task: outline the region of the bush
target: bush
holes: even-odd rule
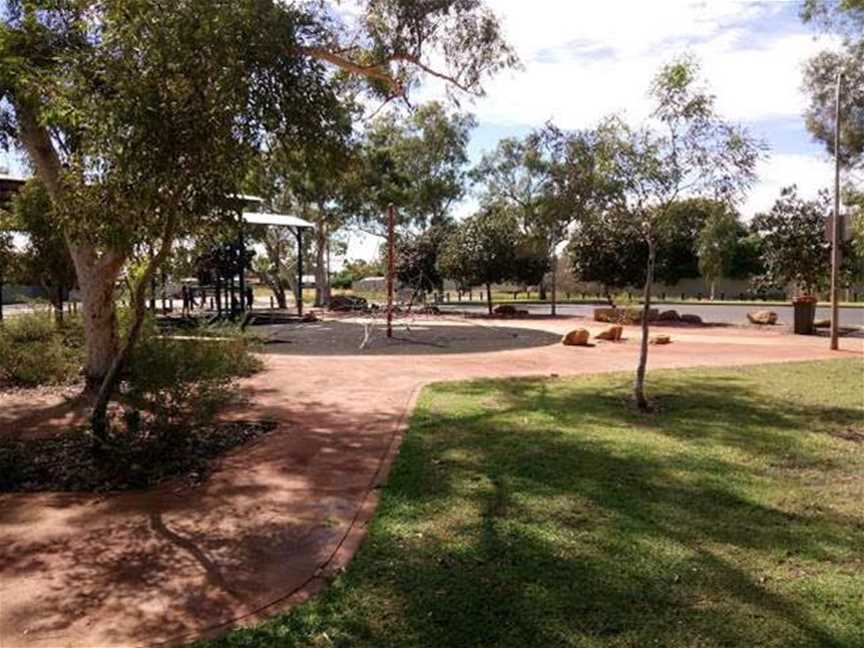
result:
[[[79,318],[69,318],[59,327],[50,312],[37,312],[8,318],[0,327],[0,383],[24,387],[67,384],[75,381],[79,377],[83,358],[82,326]]]
[[[132,355],[122,398],[130,408],[126,415],[128,427],[135,428],[144,425],[149,429],[148,436],[175,435],[189,429],[210,424],[219,408],[231,401],[235,394],[234,385],[236,378],[250,375],[260,368],[260,361],[251,352],[249,339],[239,335],[223,338],[178,339],[157,336],[149,326]]]

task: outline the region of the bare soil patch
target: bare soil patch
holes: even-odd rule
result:
[[[107,454],[95,452],[92,437],[82,428],[45,438],[0,438],[0,492],[103,492],[148,488],[171,478],[180,478],[192,485],[203,482],[213,467],[213,460],[231,450],[251,443],[278,427],[273,421],[231,421],[191,431],[183,435],[154,442],[150,439],[136,438]]]

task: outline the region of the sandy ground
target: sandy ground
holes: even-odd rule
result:
[[[299,602],[320,589],[332,573],[344,566],[359,546],[409,416],[420,387],[434,381],[495,376],[566,375],[634,369],[640,331],[628,326],[623,343],[602,343],[584,349],[560,346],[560,334],[579,326],[596,332],[604,327],[572,318],[506,321],[415,318],[398,322],[394,341],[385,339],[381,320],[342,318],[319,323],[258,329],[269,341],[264,348],[267,369],[242,385],[252,404],[229,415],[274,419],[280,426],[268,436],[225,457],[207,483],[194,488],[169,483],[153,491],[102,496],[87,494],[8,494],[0,496],[0,648],[150,646],[219,633],[234,622],[250,622]],[[662,327],[674,343],[651,349],[650,367],[718,366],[855,356],[864,353],[864,339],[843,339],[841,352],[829,353],[827,339],[793,337],[776,330]],[[83,406],[47,391],[35,399],[23,392],[0,399],[0,434],[37,436],[55,433],[83,418]],[[369,332],[365,350],[358,349]]]

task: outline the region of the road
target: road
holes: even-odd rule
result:
[[[661,304],[657,306],[660,310],[675,309],[681,314],[688,313],[699,315],[705,322],[732,324],[747,324],[747,313],[757,310],[770,310],[778,313],[780,324],[791,325],[793,321],[793,306],[779,306],[775,305],[765,306],[714,304]],[[581,316],[591,318],[595,308],[608,306],[604,304],[559,304],[557,310],[559,315]],[[851,326],[864,327],[864,308],[845,307],[840,309],[840,322],[842,326]],[[527,310],[533,314],[550,314],[550,305],[546,304],[517,305],[517,308]],[[443,306],[443,310],[459,310],[473,312],[485,312],[486,308],[479,305],[461,305],[450,304]],[[816,319],[830,319],[830,307],[817,307]]]
[[[758,306],[754,305],[704,304],[658,304],[660,310],[674,309],[681,313],[690,313],[698,315],[708,322],[730,324],[747,324],[746,313],[758,310],[770,310],[778,313],[780,324],[791,326],[793,319],[793,306],[770,305]],[[558,315],[581,316],[591,318],[596,307],[608,307],[604,302],[595,304],[558,304]],[[864,327],[864,308],[846,307],[840,310],[840,321],[842,326]],[[438,305],[445,311],[485,312],[487,307],[477,304],[450,304]],[[9,316],[31,312],[34,306],[27,304],[4,305],[4,315]],[[533,314],[550,314],[550,304],[520,304],[516,302],[518,308],[527,310]],[[830,308],[819,306],[817,310],[816,319],[830,319]],[[264,308],[264,302],[259,302],[255,307]]]

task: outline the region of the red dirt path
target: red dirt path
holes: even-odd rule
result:
[[[457,324],[446,333],[469,331],[462,348],[440,348],[432,326],[428,345],[378,344],[360,355],[345,323],[326,323],[311,335],[286,328],[278,335],[291,343],[269,347],[266,370],[246,383],[256,417],[277,419],[280,428],[257,443],[228,455],[208,482],[196,488],[167,484],[155,491],[104,496],[69,494],[5,494],[0,499],[0,648],[92,648],[180,643],[197,636],[216,634],[233,622],[253,620],[300,601],[317,591],[356,551],[377,502],[377,490],[397,449],[408,413],[421,386],[433,381],[494,376],[563,375],[633,369],[638,349],[638,330],[628,329],[629,341],[586,348],[566,348],[549,342],[566,330],[585,323],[565,318],[534,323],[506,322],[507,331]],[[863,353],[864,340],[842,340],[843,352],[828,353],[826,340],[739,329],[670,329],[674,344],[651,349],[650,367],[715,366],[844,357]],[[48,401],[24,407],[9,400],[0,412],[0,433],[20,433],[24,419],[49,424],[33,410],[57,406]],[[69,412],[59,407],[60,421],[68,421]]]

